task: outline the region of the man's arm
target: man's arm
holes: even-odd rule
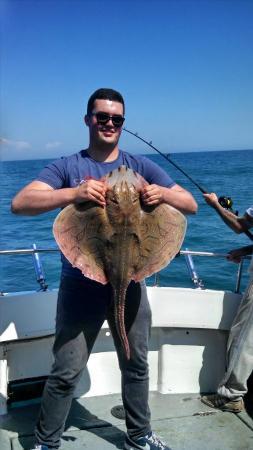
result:
[[[38,181],[34,181],[27,185],[19,192],[17,194],[12,201],[11,207],[11,211],[16,214],[29,215],[36,215],[59,208],[64,207],[72,203],[80,203],[84,201],[94,201],[103,206],[105,205],[105,183],[97,180],[88,180],[88,181],[76,187],[72,188],[54,189],[46,183]]]
[[[219,215],[222,219],[224,223],[228,226],[234,231],[239,234],[244,232],[250,229],[253,225],[253,218],[252,218],[246,214],[241,217],[236,216],[235,214],[221,206],[215,193],[203,194],[203,196],[207,204],[214,208]]]
[[[164,202],[174,207],[180,211],[185,214],[193,214],[197,212],[198,206],[194,198],[191,193],[183,188],[177,184],[174,185],[170,188],[162,187],[155,184],[145,186],[142,195],[143,202],[148,205],[153,205],[158,204]]]

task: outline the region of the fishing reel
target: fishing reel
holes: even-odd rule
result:
[[[233,211],[232,206],[233,206],[233,202],[231,198],[232,197],[220,196],[218,199],[219,202],[221,206],[225,209],[229,210],[236,215],[238,215],[238,211]]]
[[[232,209],[233,203],[232,199],[229,197],[224,196],[220,196],[218,200],[221,206],[226,209]]]

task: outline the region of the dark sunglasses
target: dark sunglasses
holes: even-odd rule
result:
[[[105,125],[106,124],[111,120],[114,126],[117,127],[121,127],[123,124],[125,119],[123,116],[119,115],[114,115],[112,116],[106,113],[100,112],[96,112],[98,113],[91,113],[91,115],[95,116],[97,120],[97,123],[101,125]]]

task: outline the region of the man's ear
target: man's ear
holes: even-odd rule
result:
[[[90,117],[87,115],[84,116],[84,121],[87,126],[91,125],[90,124]]]

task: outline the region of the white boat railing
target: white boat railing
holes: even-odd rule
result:
[[[37,248],[35,243],[32,248],[18,249],[0,250],[0,255],[33,255],[34,268],[36,275],[37,280],[40,285],[40,290],[46,291],[48,287],[46,280],[39,254],[42,253],[57,253],[60,251],[59,248]],[[185,258],[186,265],[191,279],[195,288],[198,289],[205,289],[204,283],[199,277],[193,261],[193,256],[204,257],[211,257],[227,259],[228,254],[222,253],[202,251],[195,251],[186,249],[179,251],[178,256],[182,254]],[[240,288],[243,269],[243,263],[245,259],[250,259],[250,256],[244,256],[238,266],[237,274],[236,276],[235,293],[240,293]],[[159,286],[159,272],[155,276],[154,286]],[[0,290],[0,295],[4,295],[3,294]]]

